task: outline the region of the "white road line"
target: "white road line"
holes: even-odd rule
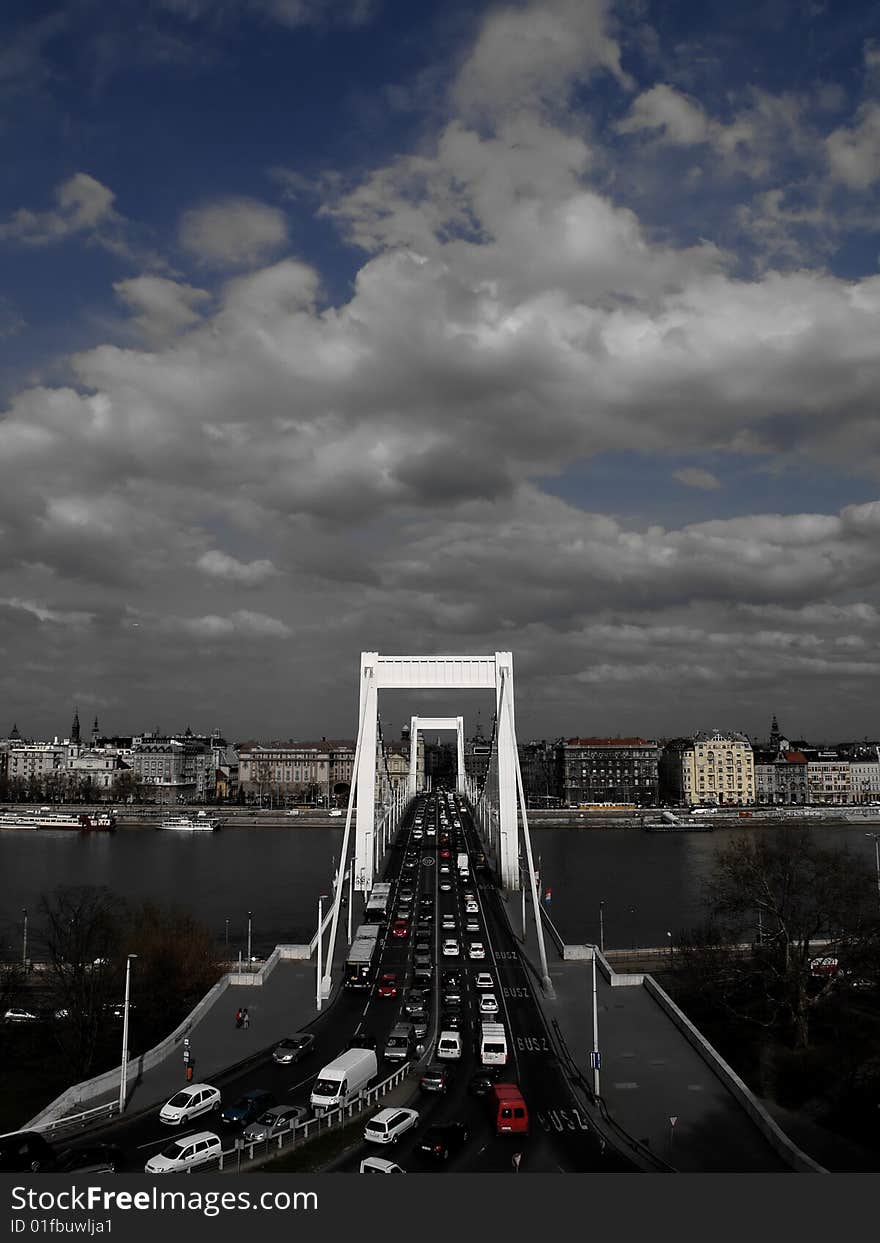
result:
[[[145,1149],[159,1145],[164,1145],[170,1142],[174,1139],[182,1139],[198,1133],[194,1129],[193,1131],[180,1133],[176,1131],[161,1139],[151,1141],[141,1145],[137,1145],[137,1150]]]

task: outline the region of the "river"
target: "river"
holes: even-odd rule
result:
[[[226,827],[216,833],[172,833],[144,827],[84,834],[61,831],[3,830],[0,834],[0,867],[4,880],[0,902],[0,940],[11,949],[21,945],[23,908],[27,909],[34,956],[38,956],[37,940],[41,898],[59,884],[101,884],[133,902],[150,900],[185,909],[214,930],[220,943],[225,943],[228,919],[230,953],[233,957],[246,946],[247,912],[252,911],[252,952],[264,957],[278,942],[305,942],[315,933],[318,893],[329,891],[342,842],[342,827]],[[601,902],[606,948],[615,949],[663,945],[703,919],[699,890],[720,851],[739,837],[780,830],[739,826],[710,833],[651,834],[634,829],[536,828],[532,830],[533,853],[541,871],[541,889],[551,895],[544,906],[567,942],[598,940]],[[819,843],[846,846],[873,869],[875,845],[862,827],[809,827]],[[519,899],[512,910],[518,920]]]

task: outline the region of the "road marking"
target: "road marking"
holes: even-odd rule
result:
[[[612,1085],[616,1090],[626,1090],[637,1089],[640,1085],[636,1082],[617,1082]]]
[[[158,1145],[164,1145],[170,1142],[173,1138],[184,1139],[199,1132],[194,1130],[190,1132],[180,1133],[175,1133],[159,1140],[154,1140],[144,1144],[136,1146],[138,1150],[149,1148]]]
[[[305,1079],[299,1082],[288,1089],[288,1093],[292,1093],[296,1091],[301,1087],[305,1085],[311,1081],[313,1077],[311,1075]]]

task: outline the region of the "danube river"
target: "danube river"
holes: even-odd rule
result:
[[[226,827],[216,833],[175,833],[146,828],[84,834],[61,831],[7,830],[0,832],[0,869],[4,878],[0,916],[0,939],[10,948],[21,944],[23,907],[29,911],[29,934],[36,942],[41,897],[58,885],[101,884],[134,902],[150,900],[185,909],[214,930],[222,944],[228,931],[231,957],[246,946],[247,912],[252,911],[253,953],[263,956],[278,942],[308,942],[315,930],[318,894],[329,892],[343,837],[338,827]],[[600,902],[603,909],[606,948],[617,949],[663,945],[703,919],[699,890],[719,853],[738,837],[780,832],[772,828],[737,827],[708,833],[648,833],[635,829],[536,828],[531,831],[535,861],[540,863],[542,891],[551,891],[546,909],[567,942],[598,940]],[[845,846],[871,870],[875,864],[874,843],[862,827],[811,827],[809,831],[820,844]],[[513,912],[516,925],[520,903],[516,899]]]

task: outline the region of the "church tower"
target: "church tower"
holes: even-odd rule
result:
[[[79,744],[81,740],[81,730],[77,709],[75,712],[71,728],[70,741],[75,744]]]

